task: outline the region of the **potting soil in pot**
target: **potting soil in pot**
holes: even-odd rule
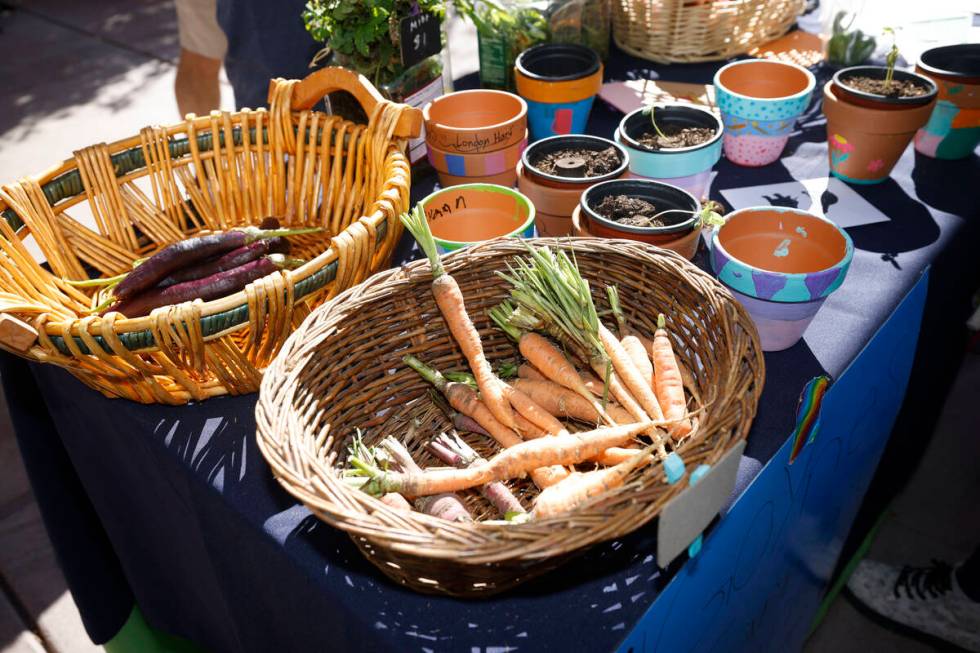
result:
[[[568,148],[546,153],[531,162],[534,167],[545,174],[578,178],[596,177],[608,174],[616,170],[622,163],[619,152],[613,147],[609,147],[603,150],[597,150],[578,148]],[[565,174],[569,166],[573,166],[575,174]]]
[[[885,80],[862,76],[855,76],[843,80],[846,86],[863,92],[891,98],[908,97],[917,97],[926,95],[930,89],[911,80],[901,80],[893,79],[887,87]]]
[[[695,146],[710,141],[715,135],[715,131],[705,127],[688,127],[680,128],[676,126],[668,125],[660,128],[662,134],[651,128],[636,139],[640,144],[652,150],[673,149]]]
[[[626,195],[604,196],[598,205],[591,207],[595,212],[612,221],[625,225],[643,227],[661,227],[674,224],[688,217],[681,213],[657,216],[658,210],[656,206],[650,202],[643,199]]]

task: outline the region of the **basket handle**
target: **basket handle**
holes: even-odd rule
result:
[[[375,106],[380,102],[388,102],[372,84],[362,75],[341,67],[327,67],[312,73],[295,85],[292,92],[291,105],[296,110],[309,110],[328,93],[340,90],[349,92],[357,99],[368,116],[372,116]],[[402,138],[414,138],[420,134],[422,123],[422,111],[411,106],[402,112],[395,127],[394,136]],[[269,101],[272,101],[275,79],[270,84]]]

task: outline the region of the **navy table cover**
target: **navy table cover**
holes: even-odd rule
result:
[[[498,597],[474,602],[420,595],[396,586],[364,560],[346,535],[320,522],[279,488],[254,444],[254,395],[218,398],[181,407],[149,406],[104,398],[55,366],[30,364],[6,354],[0,357],[2,379],[21,449],[46,524],[90,636],[99,643],[118,633],[135,600],[151,625],[215,651],[400,650],[614,650],[683,561],[659,572],[653,559],[655,528],[647,527],[622,540],[600,545],[557,571]],[[857,250],[846,282],[826,303],[801,342],[788,351],[766,354],[767,379],[738,480],[742,488],[791,434],[799,393],[807,381],[820,374],[839,376],[930,265],[929,295],[909,395],[918,398],[900,419],[873,490],[886,497],[902,478],[887,471],[910,466],[939,407],[959,351],[958,339],[980,271],[974,251],[978,245],[980,158],[944,163],[915,155],[910,148],[885,184],[854,189],[889,217],[890,221],[849,229]],[[740,168],[721,160],[711,196],[721,201],[720,189],[824,176],[827,169],[824,125],[815,99],[779,163],[757,169]],[[614,52],[606,80],[643,78],[709,83],[718,64],[659,66]],[[588,132],[610,138],[621,115],[597,101]],[[607,613],[600,598],[618,578],[631,587],[629,598]],[[423,197],[435,183],[432,177],[415,183],[413,199]],[[411,242],[404,240],[397,256],[412,257]],[[472,75],[458,87],[475,85]]]

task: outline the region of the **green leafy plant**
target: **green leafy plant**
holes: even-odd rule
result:
[[[658,135],[662,138],[667,138],[666,136],[659,127],[656,121],[655,114],[655,106],[651,105],[646,111],[649,115],[651,120],[651,124]]]
[[[325,47],[314,60],[314,64],[331,52],[339,56],[339,62],[374,80],[375,85],[391,80],[403,71],[400,54],[399,21],[411,14],[416,6],[423,12],[431,13],[443,18],[445,9],[441,0],[309,0],[302,15],[307,30],[316,41],[324,43]]]
[[[886,93],[890,88],[893,80],[894,70],[896,64],[900,53],[897,47],[895,30],[890,27],[883,28],[883,33],[891,36],[892,40],[892,44],[890,49],[886,56],[886,74],[884,82]]]
[[[839,11],[835,16],[832,28],[832,35],[828,43],[828,60],[833,64],[843,66],[854,66],[865,62],[872,54],[877,44],[876,40],[873,36],[867,35],[859,29],[850,30],[856,17],[855,13],[851,15],[845,26],[844,21],[849,15],[847,11]]]
[[[480,38],[481,80],[484,85],[508,89],[513,86],[512,64],[520,52],[535,45],[549,41],[551,34],[547,18],[537,4],[522,0],[507,2],[505,7],[491,0],[453,0],[458,13],[472,22],[476,28]]]

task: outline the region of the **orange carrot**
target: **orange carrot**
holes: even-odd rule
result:
[[[609,298],[610,306],[618,326],[621,346],[633,362],[642,378],[646,380],[652,391],[653,387],[653,367],[642,343],[638,337],[626,323],[619,299],[617,286],[608,286],[607,291]]]
[[[517,409],[518,413],[536,426],[549,434],[556,435],[566,431],[564,425],[555,417],[554,413],[548,411],[526,394],[510,385],[504,383],[505,395],[513,406]],[[518,432],[522,430],[518,425]]]
[[[663,314],[658,314],[658,329],[655,333],[653,344],[653,361],[655,370],[656,394],[661,405],[663,414],[673,422],[668,431],[675,437],[682,437],[690,433],[692,426],[690,421],[686,416],[686,402],[682,380],[670,339],[665,328],[665,320]]]
[[[548,379],[529,363],[522,363],[518,369],[518,377],[522,379],[544,381]]]
[[[615,369],[625,386],[647,414],[658,421],[663,419],[663,413],[648,379],[644,378],[618,340],[604,325],[599,324],[599,333],[602,343],[613,363]]]
[[[595,397],[602,397],[603,393],[603,389],[602,382],[597,379],[595,375],[585,370],[579,370],[578,375],[584,387]],[[519,366],[518,371],[518,377],[522,379],[540,381],[550,381],[547,377],[530,364],[524,363]]]
[[[622,485],[633,470],[650,462],[653,445],[635,453],[632,457],[613,467],[573,476],[568,479],[541,492],[537,498],[533,509],[530,514],[533,519],[546,519],[567,513],[594,497]]]
[[[394,472],[382,470],[355,457],[350,458],[351,465],[372,478],[361,488],[373,494],[396,492],[415,497],[458,491],[492,482],[520,477],[535,469],[552,465],[575,464],[598,455],[606,449],[628,443],[638,434],[662,423],[642,422],[621,426],[613,426],[576,434],[566,433],[521,443],[500,452],[484,464],[463,469],[440,468],[418,473]]]
[[[462,501],[457,495],[448,492],[419,498],[415,502],[419,512],[452,522],[472,522],[473,518]],[[382,440],[382,445],[388,452],[396,464],[406,473],[422,473],[422,469],[415,462],[407,448],[394,438],[390,436]]]
[[[504,448],[515,446],[523,441],[519,435],[499,422],[480,399],[472,388],[464,383],[450,383],[437,371],[425,365],[413,356],[405,356],[403,361],[439,390],[446,398],[454,409],[476,421],[496,441]],[[530,473],[532,481],[541,489],[564,479],[568,474],[568,470],[559,466],[549,466],[542,469],[536,469]]]
[[[694,400],[696,406],[702,404],[700,392],[693,376],[690,371],[675,354],[675,361],[679,370],[684,387]],[[654,349],[653,341],[643,336],[638,336],[647,352],[652,357]]]
[[[446,272],[439,257],[423,208],[418,204],[411,213],[402,214],[401,221],[416,239],[429,260],[433,276],[432,289],[433,295],[451,333],[469,364],[477,383],[483,400],[496,419],[509,428],[514,428],[513,411],[507,401],[500,381],[494,373],[484,353],[479,334],[468,315],[462,293],[455,279]]]
[[[523,379],[518,378],[510,383],[514,388],[521,391],[546,410],[557,417],[564,417],[574,419],[588,423],[596,423],[600,418],[592,403],[584,399],[577,394],[550,381]],[[606,411],[615,424],[625,424],[634,421],[633,416],[620,406],[608,405]]]

